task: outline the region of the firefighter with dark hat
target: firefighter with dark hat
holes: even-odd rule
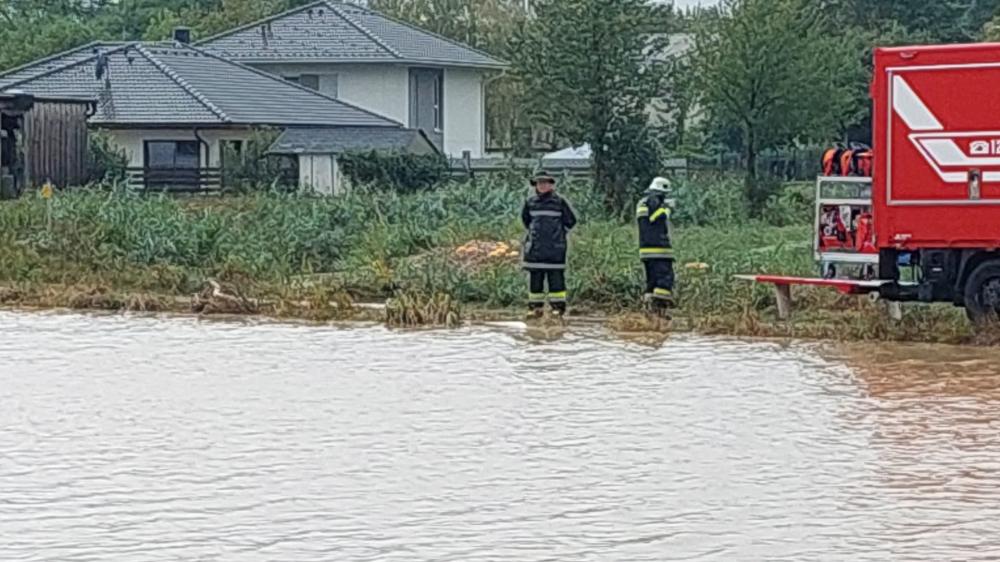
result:
[[[538,171],[530,181],[535,193],[524,203],[521,215],[522,221],[527,233],[522,253],[523,267],[529,274],[529,301],[530,317],[541,318],[547,301],[556,316],[563,316],[566,312],[568,296],[565,275],[567,261],[568,233],[576,226],[577,218],[568,201],[556,193],[556,179],[544,171]]]
[[[669,199],[671,187],[670,180],[658,176],[651,184],[637,205],[636,212],[639,233],[640,257],[645,269],[646,285],[645,300],[654,312],[661,313],[674,305],[674,255],[671,240],[671,203]]]

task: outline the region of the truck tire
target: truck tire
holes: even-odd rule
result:
[[[981,264],[974,269],[966,282],[963,293],[965,307],[969,319],[975,323],[997,323],[1000,318],[1000,260],[991,260]]]

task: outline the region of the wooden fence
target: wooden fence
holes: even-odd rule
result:
[[[39,101],[24,115],[23,130],[25,181],[27,187],[37,186],[49,181],[60,187],[83,184],[87,181],[88,141],[87,116],[89,105],[82,103]]]
[[[88,139],[87,120],[91,104],[87,101],[42,99],[25,94],[0,93],[0,197],[11,198],[26,190],[49,181],[58,186],[80,185],[86,181],[88,169]]]

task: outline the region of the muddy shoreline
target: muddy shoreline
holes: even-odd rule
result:
[[[400,300],[355,302],[343,294],[331,299],[292,294],[278,297],[249,297],[222,287],[207,285],[205,291],[192,295],[164,294],[118,291],[95,287],[66,285],[37,287],[30,290],[0,286],[0,309],[33,312],[51,311],[166,314],[221,319],[260,319],[318,324],[345,323],[381,324],[399,328],[455,327],[503,322],[524,322],[524,311],[519,308],[493,308],[452,301],[446,311],[429,310],[433,303],[405,303],[411,307],[424,307],[422,313],[413,315],[416,321],[403,322],[393,316],[393,306],[397,307],[396,316],[409,314],[410,310],[399,310]],[[680,309],[667,324],[635,310],[606,310],[581,304],[571,310],[567,325],[598,325],[618,334],[649,334],[694,333],[702,335],[763,339],[792,339],[845,342],[881,341],[981,346],[997,346],[1000,340],[995,330],[975,330],[970,326],[964,329],[957,323],[948,325],[948,330],[926,327],[921,314],[910,314],[906,309],[902,321],[891,320],[886,314],[880,330],[871,331],[873,309],[846,309],[840,312],[803,307],[788,321],[779,321],[773,311],[747,310],[741,318],[728,315],[693,317]],[[534,325],[549,329],[559,323],[546,321]],[[859,337],[858,323],[864,323],[864,337]]]

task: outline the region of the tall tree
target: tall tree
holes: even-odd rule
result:
[[[661,14],[654,5],[643,0],[539,0],[534,4],[535,18],[514,37],[517,75],[525,86],[527,111],[534,121],[550,127],[560,139],[574,145],[590,144],[597,186],[602,189],[609,207],[620,210],[629,205],[637,186],[648,182],[657,165],[657,150],[648,124],[650,104],[659,91],[663,77],[658,61],[664,45],[647,23]]]
[[[714,125],[721,129],[738,131],[745,158],[748,197],[753,205],[762,203],[756,180],[758,155],[763,150],[808,140],[829,141],[843,128],[845,116],[857,114],[859,106],[857,79],[861,74],[861,45],[856,36],[842,33],[831,34],[823,11],[802,0],[724,0],[720,16],[700,23],[696,30],[694,63],[703,103]]]
[[[984,25],[995,15],[1000,7],[1000,0],[908,0],[904,2],[897,0],[812,0],[811,4],[815,5],[834,15],[831,19],[849,27],[859,27],[869,32],[880,33],[888,27],[899,25],[913,40],[930,43],[975,41],[981,38]]]

